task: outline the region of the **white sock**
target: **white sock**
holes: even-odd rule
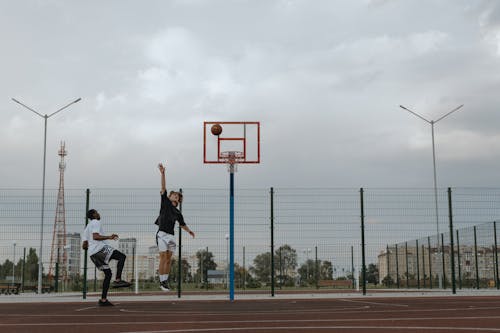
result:
[[[164,277],[165,275],[165,280],[168,281],[169,275],[170,274],[165,274]]]
[[[160,275],[160,282],[166,281],[168,279],[168,275],[162,275],[164,274]]]

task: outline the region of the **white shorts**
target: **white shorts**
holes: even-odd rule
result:
[[[176,249],[176,244],[174,235],[172,235],[162,231],[158,231],[156,235],[157,243],[159,251],[160,252],[170,251],[170,252],[174,253]]]

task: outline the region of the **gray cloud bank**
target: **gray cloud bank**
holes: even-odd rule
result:
[[[0,33],[3,44],[0,65],[0,110],[3,116],[0,125],[1,187],[28,187],[41,185],[43,120],[9,100],[13,96],[46,115],[79,96],[83,101],[48,120],[47,186],[58,187],[58,142],[64,140],[68,148],[66,179],[67,187],[158,187],[157,161],[167,161],[168,183],[186,187],[227,186],[227,172],[224,166],[207,166],[202,163],[202,123],[206,120],[256,120],[262,123],[262,163],[257,166],[239,166],[237,186],[432,187],[431,126],[399,108],[400,103],[434,120],[462,103],[466,107],[436,125],[438,181],[441,186],[499,186],[500,146],[499,117],[500,59],[500,4],[492,1],[283,1],[187,1],[46,1],[0,2]]]

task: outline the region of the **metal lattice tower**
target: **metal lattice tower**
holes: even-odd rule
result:
[[[67,264],[66,241],[65,210],[64,187],[64,173],[66,165],[64,158],[67,154],[65,147],[65,143],[61,141],[61,145],[58,154],[61,158],[59,165],[60,177],[56,211],[54,224],[52,246],[50,263],[48,275],[49,279],[53,279],[55,274],[57,274],[56,269],[56,262],[60,268],[59,273],[60,278],[63,282],[67,280]]]

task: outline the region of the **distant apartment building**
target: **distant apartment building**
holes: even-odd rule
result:
[[[148,249],[147,262],[146,279],[155,279],[158,275],[159,260],[159,256],[158,247],[156,246],[150,246]]]
[[[80,275],[81,269],[81,235],[78,233],[70,233],[66,235],[66,243],[67,249],[66,253],[67,257],[67,270],[68,278],[71,278]]]
[[[381,282],[385,277],[390,277],[394,284],[397,282],[397,277],[401,280],[406,280],[407,271],[409,279],[414,281],[419,280],[423,283],[424,279],[428,279],[431,275],[435,280],[442,269],[444,259],[444,276],[448,282],[451,280],[451,249],[449,245],[443,247],[442,251],[438,251],[437,247],[430,247],[426,244],[418,247],[414,246],[389,246],[378,255],[378,261],[379,275]],[[463,279],[476,279],[476,275],[481,280],[495,279],[497,266],[494,247],[477,247],[477,260],[474,246],[466,245],[460,245],[458,252],[455,248],[454,254],[455,266],[455,277],[459,276]]]
[[[134,275],[135,273],[134,261],[136,255],[137,255],[136,251],[137,247],[137,242],[136,238],[122,238],[124,239],[119,239],[118,244],[118,250],[127,256],[122,274],[122,278],[127,281],[131,281],[135,279]]]

